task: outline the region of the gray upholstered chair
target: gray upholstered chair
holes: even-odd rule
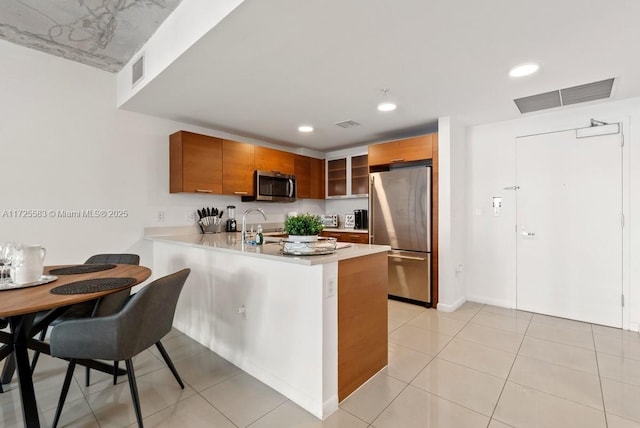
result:
[[[0,342],[2,345],[0,348],[0,362],[8,358],[13,358],[13,347],[10,334],[5,332],[0,331]],[[8,325],[8,319],[4,318],[0,318],[0,329],[5,329]],[[4,393],[1,380],[0,382],[0,393]]]
[[[51,355],[58,358],[70,359],[55,417],[53,427],[57,426],[70,384],[77,359],[95,359],[119,361],[125,361],[132,399],[139,428],[143,426],[139,400],[132,359],[136,355],[155,344],[180,386],[184,389],[184,384],[160,341],[171,330],[176,306],[180,293],[191,269],[184,269],[175,273],[153,281],[131,297],[119,312],[110,316],[86,318],[61,322],[53,328],[50,339]]]
[[[81,303],[73,305],[63,314],[44,326],[39,335],[39,340],[44,341],[48,327],[67,320],[89,317],[110,315],[118,311],[130,295],[130,288],[126,289],[95,300]],[[117,253],[113,254],[95,254],[85,261],[85,264],[124,264],[139,265],[140,259],[138,254]],[[34,324],[36,324],[49,314],[49,311],[43,311],[36,315]],[[36,351],[32,359],[31,369],[34,373],[40,352]],[[113,384],[117,384],[117,364],[114,364],[113,379]],[[87,366],[86,371],[86,386],[88,387],[90,383],[90,370]]]

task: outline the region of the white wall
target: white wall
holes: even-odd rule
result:
[[[465,128],[457,121],[449,117],[441,117],[438,123],[438,166],[439,170],[438,197],[439,220],[438,229],[438,269],[439,295],[438,310],[447,311],[453,311],[466,301],[466,294],[464,276],[466,231],[465,216],[465,175]],[[462,268],[462,272],[456,272],[457,267]]]
[[[180,226],[192,224],[185,216],[201,206],[225,207],[230,204],[237,205],[237,216],[256,203],[241,203],[239,197],[214,196],[190,194],[169,194],[168,135],[181,129],[229,138],[233,136],[215,131],[116,109],[116,77],[112,74],[26,48],[0,41],[0,78],[1,158],[0,241],[11,240],[29,243],[39,243],[48,249],[46,264],[78,263],[94,253],[131,251],[142,255],[142,263],[151,264],[150,246],[142,240],[143,228],[149,226]],[[282,222],[287,211],[324,213],[324,201],[306,200],[290,204],[262,204],[270,222]],[[124,209],[129,214],[124,218],[53,218],[49,210],[76,210],[81,209]],[[44,210],[46,218],[15,217],[14,210]],[[158,211],[165,212],[165,222],[157,222]],[[250,222],[262,222],[259,216],[251,215]]]
[[[466,246],[467,256],[465,285],[468,300],[494,304],[507,307],[515,307],[516,300],[515,217],[515,192],[504,188],[515,184],[515,138],[519,136],[588,126],[590,118],[610,122],[623,121],[625,138],[623,174],[625,226],[623,256],[624,285],[627,304],[623,326],[637,331],[640,320],[640,263],[634,262],[640,253],[640,229],[636,226],[640,220],[640,151],[640,136],[633,130],[640,122],[640,98],[621,101],[598,103],[526,116],[520,119],[471,127],[467,131],[466,161],[467,165],[467,196],[466,200],[467,238]],[[494,216],[491,204],[493,196],[503,196],[503,206],[500,216]]]

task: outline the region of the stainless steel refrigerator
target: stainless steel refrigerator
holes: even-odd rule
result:
[[[431,277],[430,273],[431,257],[431,166],[419,166],[394,169],[370,174],[370,192],[369,231],[372,244],[390,245],[392,249],[388,254],[389,270],[389,297],[430,307],[431,299]]]

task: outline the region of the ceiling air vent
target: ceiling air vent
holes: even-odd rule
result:
[[[143,54],[135,61],[132,67],[132,87],[136,85],[139,81],[143,79],[144,75],[144,54]]]
[[[513,100],[522,114],[556,107],[596,100],[610,97],[613,86],[614,78],[604,80],[540,94]]]
[[[341,122],[335,124],[343,128],[350,128],[355,127],[360,125],[361,124],[352,120],[349,120]]]
[[[558,90],[554,91],[517,99],[513,100],[522,114],[561,106],[560,94]]]
[[[563,89],[560,91],[563,105],[567,105],[590,101],[606,98],[610,97],[613,85],[614,79],[612,78],[597,82],[576,86],[569,88]]]

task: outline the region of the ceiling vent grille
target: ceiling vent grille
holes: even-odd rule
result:
[[[132,68],[132,87],[136,85],[139,81],[143,79],[144,75],[144,54],[143,54],[133,63]]]
[[[610,97],[613,86],[614,78],[572,87],[566,88],[532,96],[515,99],[514,102],[522,114],[541,110],[568,105],[591,101]]]
[[[563,105],[567,105],[596,100],[610,97],[613,86],[614,79],[612,78],[601,81],[572,87],[560,90],[561,94]]]
[[[522,114],[561,106],[560,92],[557,90],[554,91],[513,100]]]
[[[352,120],[346,120],[348,121],[344,121],[337,123],[335,124],[343,128],[350,128],[355,127],[360,125],[361,124],[357,122]]]

